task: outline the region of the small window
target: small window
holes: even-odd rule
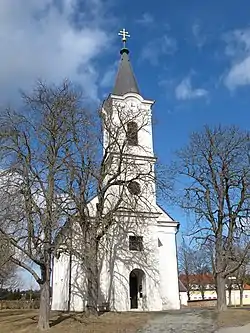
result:
[[[129,236],[129,250],[134,251],[142,251],[143,249],[143,237],[141,236]]]
[[[131,194],[134,195],[139,195],[141,191],[139,183],[135,181],[131,181],[128,185],[128,189]]]
[[[136,122],[129,122],[127,125],[127,139],[128,145],[130,145],[134,146],[138,145],[138,126]]]

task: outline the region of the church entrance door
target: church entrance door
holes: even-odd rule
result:
[[[143,310],[144,308],[143,300],[145,300],[145,274],[142,270],[138,269],[134,269],[130,274],[129,278],[130,298],[130,309],[134,309]]]

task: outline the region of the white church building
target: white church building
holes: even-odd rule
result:
[[[129,167],[122,176],[125,180],[132,175],[141,174],[128,184],[126,194],[128,199],[135,203],[132,210],[122,209],[116,212],[118,222],[109,231],[109,235],[103,239],[105,246],[100,267],[99,290],[99,304],[100,308],[105,305],[112,311],[158,311],[172,309],[180,309],[176,241],[179,224],[157,204],[154,171],[156,159],[153,147],[152,122],[152,112],[153,100],[145,99],[140,93],[129,59],[129,51],[125,46],[127,32],[122,31],[124,46],[120,52],[121,58],[113,90],[106,101],[104,101],[102,111],[103,115],[112,117],[112,126],[120,126],[123,118],[127,119],[126,126],[118,139],[127,144],[123,152]],[[86,278],[83,270],[79,270],[80,264],[75,256],[60,250],[58,254],[54,256],[52,278],[52,310],[73,311],[84,311],[87,303],[86,298]],[[94,211],[98,200],[97,196],[89,202],[90,210]],[[103,135],[104,148],[108,145],[109,135],[105,129]],[[116,152],[109,152],[115,156]],[[109,174],[112,176],[112,167]],[[73,238],[78,236],[73,234]]]

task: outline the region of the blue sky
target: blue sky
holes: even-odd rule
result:
[[[202,124],[233,123],[249,129],[249,113],[248,109],[250,76],[250,21],[249,17],[250,3],[246,0],[225,2],[211,1],[206,3],[196,0],[136,1],[114,0],[28,0],[24,1],[2,0],[0,6],[1,51],[0,56],[0,106],[9,102],[14,103],[17,98],[18,88],[29,90],[37,77],[52,82],[58,82],[66,77],[81,84],[86,94],[87,98],[95,102],[100,101],[111,91],[119,59],[120,39],[116,33],[125,26],[131,35],[128,45],[134,70],[143,96],[156,100],[154,111],[155,128],[154,133],[156,153],[162,162],[167,162],[172,156],[172,152],[186,142],[190,132],[201,128]]]
[[[249,110],[250,100],[250,21],[248,13],[250,9],[250,3],[243,0],[239,2],[235,1],[220,2],[216,1],[205,2],[199,1],[145,1],[136,7],[134,2],[120,1],[120,7],[121,27],[125,26],[131,34],[131,38],[128,43],[131,51],[131,60],[143,96],[155,99],[154,116],[155,121],[154,136],[155,151],[161,163],[168,163],[174,156],[174,151],[187,143],[188,137],[191,132],[201,129],[204,124],[236,124],[244,128],[250,128],[250,114]],[[186,217],[177,208],[167,207],[177,220],[182,221],[182,227],[186,226]]]
[[[0,74],[0,105],[15,104],[18,99],[18,89],[29,90],[38,77],[50,82],[59,82],[66,77],[82,85],[87,99],[97,104],[111,91],[118,63],[121,41],[117,34],[124,26],[131,35],[128,45],[135,74],[143,97],[156,100],[153,114],[155,122],[154,133],[155,152],[162,163],[168,163],[173,157],[173,152],[186,143],[191,132],[199,129],[205,124],[236,124],[249,130],[250,118],[249,106],[250,102],[250,4],[248,0],[234,1],[165,0],[145,1],[111,0],[1,0],[0,7]],[[185,225],[185,218],[180,211],[170,208],[170,212]]]

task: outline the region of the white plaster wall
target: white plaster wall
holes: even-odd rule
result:
[[[180,292],[180,301],[181,305],[187,306],[188,304],[188,297],[187,292]]]
[[[108,244],[106,242],[106,238],[104,238],[102,244],[105,241],[104,247],[105,249],[101,255],[99,257],[100,270],[101,270],[99,278],[100,288],[98,298],[99,302],[97,302],[101,305],[103,303],[111,303],[111,291],[110,289],[112,281],[111,282],[110,270],[111,266],[109,262],[108,253],[107,249],[106,248]]]
[[[137,181],[141,187],[141,199],[137,203],[136,211],[152,211],[156,205],[156,200],[155,179],[154,168],[155,160],[153,148],[152,125],[152,106],[155,101],[144,100],[139,94],[129,93],[122,96],[111,95],[109,99],[105,102],[102,111],[105,119],[104,124],[104,151],[108,146],[111,154],[110,159],[111,163],[110,168],[110,175],[107,175],[107,179],[115,173],[122,147],[122,153],[127,155],[123,155],[123,159],[122,163],[124,172],[118,177],[122,180],[128,180],[137,177]],[[123,146],[126,139],[126,129],[128,121],[135,121],[138,125],[138,146],[131,146],[127,145]],[[120,196],[119,187],[112,186],[107,193],[107,197],[112,199],[105,206],[108,211],[115,203]],[[124,193],[124,201],[126,201],[126,197],[131,198],[130,193]],[[118,156],[113,155],[118,151]],[[131,207],[131,201],[127,204]],[[112,137],[109,132],[113,133]]]
[[[145,273],[145,286],[146,306],[143,310],[150,311],[159,311],[167,309],[180,309],[180,300],[178,282],[178,278],[175,236],[177,223],[172,220],[163,211],[160,217],[165,221],[159,226],[156,218],[147,215],[129,216],[119,216],[120,222],[110,230],[110,238],[104,248],[110,248],[110,254],[106,255],[102,268],[100,280],[102,297],[99,301],[109,301],[111,310],[120,311],[130,311],[129,278],[130,272],[134,269],[142,269]],[[129,251],[129,235],[143,235],[144,252]],[[164,246],[158,247],[158,237]],[[155,207],[155,210],[159,208]],[[162,300],[164,300],[164,306]]]
[[[69,289],[69,265],[70,263],[69,256],[63,253],[61,253],[59,258],[54,257],[53,269],[52,290],[52,302],[51,309],[54,310],[68,311]]]
[[[86,275],[82,268],[81,262],[78,260],[73,256],[72,255],[71,272],[71,299],[70,310],[73,311],[84,311],[86,306]]]
[[[157,222],[155,218],[151,219],[148,219],[147,233],[145,233],[145,244],[146,248],[145,250],[148,258],[146,258],[144,264],[146,275],[146,290],[147,306],[149,311],[162,311],[162,300],[160,290],[160,263],[159,259],[158,236],[158,229]]]
[[[120,262],[116,262],[113,277],[113,286],[114,290],[113,299],[113,310],[118,311],[129,311],[130,309],[129,288],[129,270]]]
[[[145,275],[145,285],[143,285],[143,295],[145,298],[144,307],[140,310],[149,311],[162,311],[162,304],[161,297],[159,291],[159,277],[157,272],[149,267],[146,269],[139,261],[137,264],[135,263],[128,268],[121,263],[120,264],[116,264],[116,268],[114,280],[114,310],[119,311],[130,311],[130,301],[129,280],[129,276],[132,270],[136,269],[140,269],[144,271]]]
[[[156,204],[155,181],[155,177],[153,169],[154,169],[154,162],[143,159],[135,159],[130,158],[123,164],[127,163],[127,166],[124,166],[124,173],[119,176],[118,180],[132,180],[136,178],[136,182],[139,183],[141,192],[139,196],[135,197],[131,195],[126,185],[122,186],[114,185],[109,187],[108,191],[106,192],[105,203],[105,208],[104,212],[108,212],[113,208],[114,208],[121,195],[123,200],[122,207],[127,207],[129,211],[150,212],[150,213],[155,212],[156,214]]]
[[[231,295],[231,299],[232,305],[240,305],[240,291],[238,290],[232,290]],[[244,290],[243,293],[243,305],[250,305],[250,290]],[[229,304],[229,294],[227,290],[226,292],[227,304]]]
[[[240,305],[240,294],[239,290],[232,290],[231,295],[231,299],[232,305]],[[204,292],[204,296],[205,300],[213,299],[217,299],[217,294],[215,290],[205,290]],[[250,305],[250,290],[244,290],[243,295],[243,305]],[[191,291],[190,296],[190,300],[202,300],[202,297],[201,292],[197,291]],[[229,304],[229,294],[227,289],[226,291],[226,296],[227,304]]]
[[[128,93],[121,97],[119,97],[111,94],[109,103],[104,104],[103,113],[105,115],[112,115],[111,120],[109,127],[113,128],[114,133],[117,133],[119,137],[119,141],[121,145],[125,138],[125,132],[121,125],[125,125],[130,121],[136,121],[140,129],[138,133],[138,137],[139,145],[134,147],[128,146],[126,148],[128,153],[131,153],[136,155],[149,156],[154,157],[153,150],[152,125],[151,120],[151,108],[154,102],[153,101],[145,100],[140,96],[132,93]],[[108,132],[104,130],[104,150],[107,146],[107,142],[109,141]]]
[[[115,226],[111,231],[111,239],[105,239],[106,244],[103,247],[106,251],[103,256],[102,268],[100,278],[100,287],[99,304],[105,302],[109,302],[112,310],[121,311],[130,311],[129,276],[131,271],[136,268],[144,271],[145,275],[145,283],[143,294],[146,300],[143,310],[150,311],[159,311],[169,309],[178,309],[180,306],[176,255],[175,236],[176,227],[170,223],[164,223],[164,227],[159,225],[156,218],[147,216],[143,217],[120,216],[121,223]],[[69,284],[68,280],[69,272],[69,256],[61,254],[59,259],[55,258],[53,274],[53,293],[52,310],[67,310],[68,304],[68,297]],[[86,304],[86,277],[77,259],[72,257],[71,284],[71,311],[84,311]],[[140,252],[129,250],[129,235],[143,235],[144,251]],[[162,245],[158,247],[158,237]],[[110,257],[110,252],[112,252],[113,258]]]
[[[159,265],[157,227],[155,219],[147,217],[143,219],[142,216],[130,218],[132,217],[121,216],[121,224],[127,227],[125,228],[113,228],[112,232],[113,238],[111,246],[113,253],[113,257],[110,269],[104,270],[102,272],[102,279],[104,288],[109,289],[109,299],[112,309],[118,311],[130,311],[129,276],[133,269],[141,269],[145,274],[143,289],[144,302],[143,303],[143,310],[152,311],[158,311],[162,310],[162,302],[160,292]],[[129,235],[134,235],[143,236],[144,251],[129,251]],[[108,281],[109,287],[105,286],[105,281]],[[110,281],[112,282],[110,286]]]
[[[163,305],[163,310],[174,309],[179,309],[180,307],[178,280],[177,255],[176,257],[176,244],[175,227],[159,227],[158,235],[159,239],[162,244],[159,248],[159,254],[160,286],[161,294]]]
[[[216,290],[205,290],[204,293],[204,298],[207,299],[217,299],[217,295]],[[190,291],[190,300],[202,300],[202,297],[201,292],[197,290],[198,291],[192,290],[194,291]]]

